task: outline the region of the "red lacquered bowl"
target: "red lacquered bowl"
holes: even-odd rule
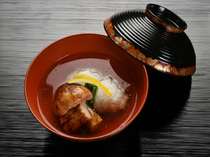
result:
[[[25,79],[25,84],[24,89],[26,102],[31,112],[38,122],[42,124],[47,129],[53,133],[67,139],[77,141],[92,141],[104,139],[112,136],[126,128],[138,115],[142,109],[147,98],[148,90],[148,78],[146,70],[143,64],[133,58],[127,54],[120,48],[107,36],[96,34],[79,34],[77,35],[69,36],[56,41],[48,46],[37,55],[29,67]],[[93,60],[97,59],[107,62],[115,73],[121,77],[126,81],[132,80],[133,88],[136,91],[133,97],[133,104],[125,111],[124,118],[120,118],[111,127],[102,129],[99,133],[82,136],[67,133],[62,128],[58,123],[59,123],[58,117],[53,114],[52,105],[55,88],[56,88],[65,81],[65,76],[61,76],[63,71],[58,72],[56,80],[50,80],[56,82],[52,85],[50,85],[50,81],[44,84],[42,80],[47,80],[51,73],[56,71],[57,67],[65,64],[72,65],[77,60],[85,60],[85,63],[81,62],[82,67],[83,66],[97,67]],[[66,68],[68,68],[70,74],[72,71],[71,66]],[[50,91],[49,93],[45,93],[46,91]]]

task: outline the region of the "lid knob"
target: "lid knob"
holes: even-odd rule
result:
[[[175,33],[180,33],[184,31],[187,27],[187,26],[186,22],[176,15],[176,14],[169,10],[164,7],[154,4],[148,4],[146,7],[145,13],[148,18],[152,21],[163,26],[169,31]]]

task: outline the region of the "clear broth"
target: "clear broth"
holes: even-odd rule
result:
[[[50,126],[54,129],[61,132],[66,133],[61,126],[59,121],[59,117],[54,114],[52,104],[53,106],[53,100],[56,90],[61,84],[66,83],[68,75],[74,73],[80,69],[95,69],[104,76],[102,77],[109,76],[117,80],[120,85],[124,89],[129,85],[131,87],[126,91],[129,93],[130,99],[129,105],[125,111],[120,112],[113,114],[112,113],[100,115],[103,119],[103,121],[99,127],[94,133],[90,133],[87,129],[82,127],[73,133],[69,133],[70,135],[78,137],[90,137],[99,136],[105,133],[114,131],[124,126],[129,119],[133,112],[135,108],[137,99],[137,90],[135,86],[136,81],[134,76],[124,62],[108,55],[90,52],[76,54],[67,56],[57,61],[46,73],[43,77],[40,83],[38,91],[38,102],[39,108],[43,118],[47,121]]]

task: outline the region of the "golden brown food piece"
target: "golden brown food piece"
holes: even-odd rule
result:
[[[82,103],[71,109],[70,109],[66,115],[60,118],[60,122],[65,131],[70,132],[72,132],[76,130],[83,125],[88,121],[92,119],[92,117],[89,111],[88,112],[88,107],[84,102]]]
[[[55,114],[59,116],[62,116],[66,114],[70,109],[87,100],[89,100],[92,98],[92,94],[90,90],[82,85],[75,83],[70,84],[66,83],[62,85],[57,89],[55,97],[53,103],[53,109]]]
[[[92,117],[92,119],[86,123],[86,126],[89,128],[90,132],[94,132],[98,127],[101,123],[102,122],[102,118],[94,111],[89,107],[88,108],[88,109]]]

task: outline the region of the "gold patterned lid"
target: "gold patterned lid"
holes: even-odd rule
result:
[[[113,15],[109,18],[105,20],[104,25],[105,30],[109,37],[120,47],[126,52],[133,57],[143,63],[159,71],[177,76],[188,76],[194,74],[196,65],[196,58],[193,46],[190,40],[184,31],[187,27],[186,21],[184,21],[175,14],[169,10],[161,6],[154,4],[148,4],[145,10],[141,10],[137,9],[133,10],[129,10],[122,12],[117,13]]]

